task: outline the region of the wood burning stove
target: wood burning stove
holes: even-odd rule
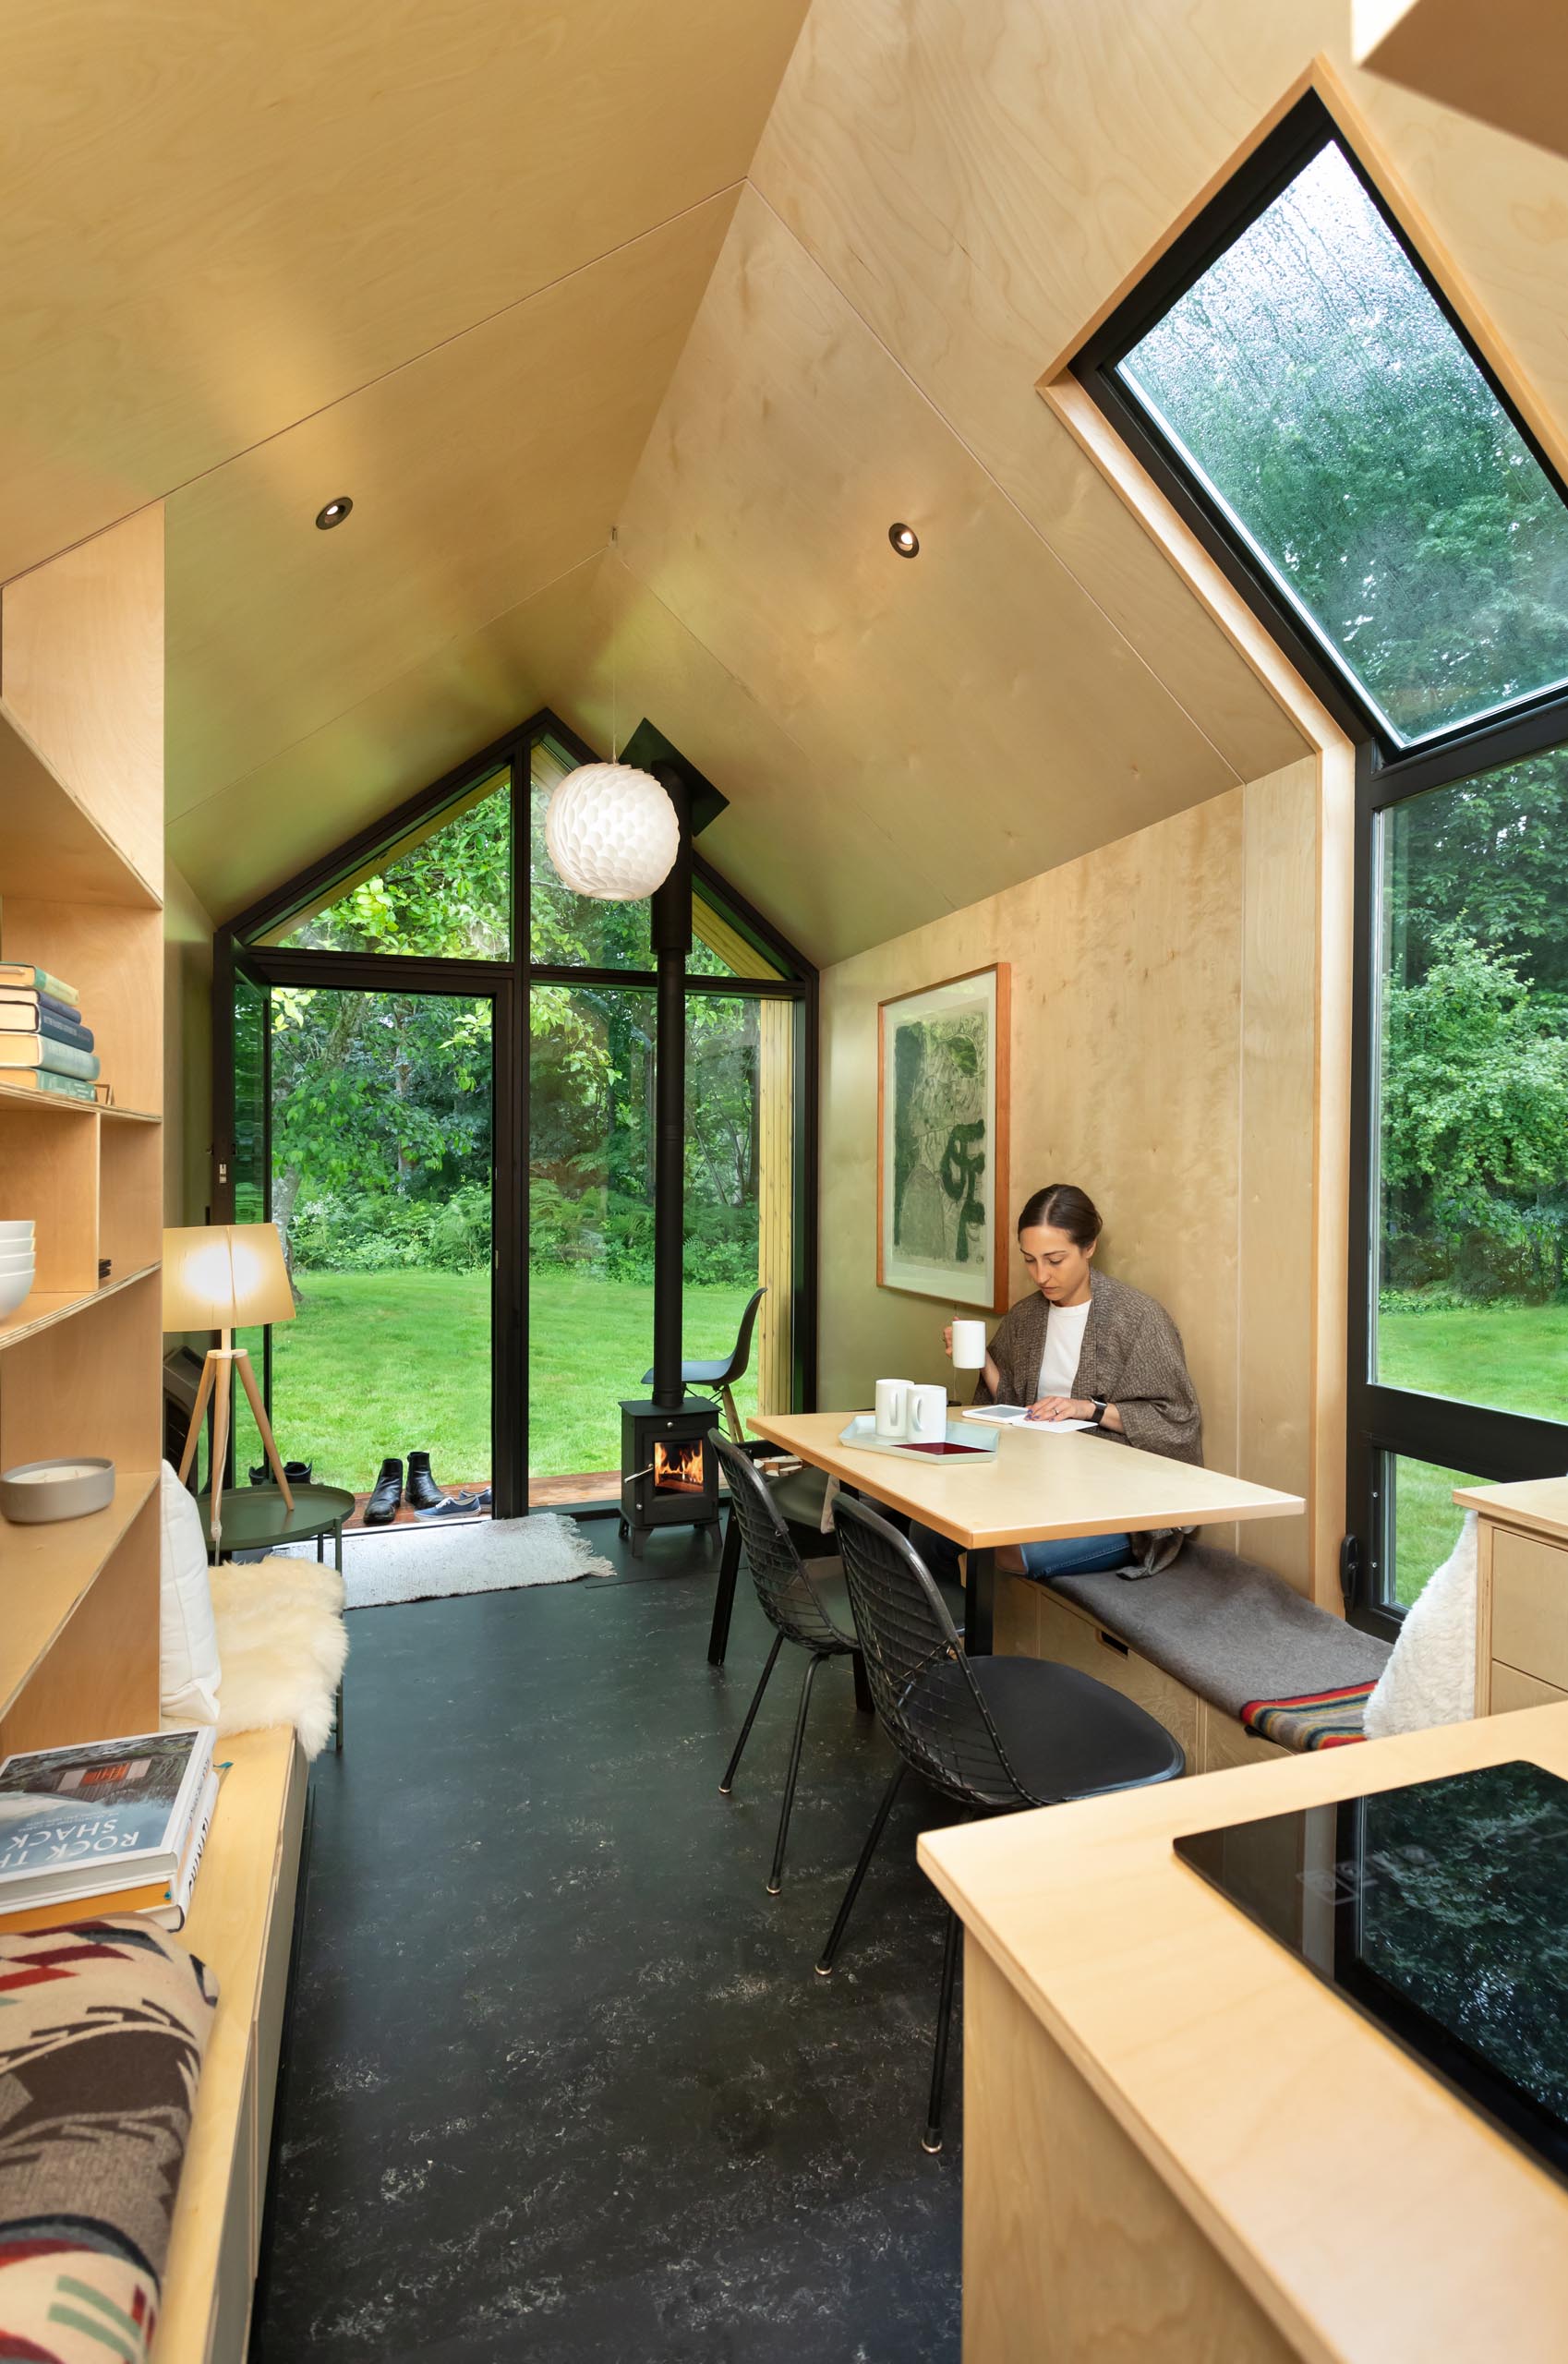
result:
[[[665,1525],[716,1525],[719,1517],[717,1461],[706,1437],[719,1422],[718,1407],[706,1399],[686,1395],[677,1409],[667,1409],[649,1398],[622,1401],[621,1489],[621,1535],[629,1538],[633,1558],[639,1557],[648,1530]]]

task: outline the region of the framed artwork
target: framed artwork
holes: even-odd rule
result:
[[[998,964],[878,1004],[878,1285],[986,1310],[1006,1310],[1009,1281],[1007,1236],[1008,1059],[1008,968]]]

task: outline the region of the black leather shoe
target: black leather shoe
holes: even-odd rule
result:
[[[288,1460],[283,1465],[284,1473],[291,1486],[309,1484],[312,1480],[313,1464],[298,1460]],[[269,1464],[249,1470],[249,1481],[253,1488],[275,1482]]]
[[[449,1496],[436,1484],[431,1474],[429,1453],[426,1451],[411,1451],[408,1456],[407,1502],[416,1513],[426,1515],[447,1515],[471,1512],[475,1505],[472,1495]]]
[[[383,1459],[379,1476],[364,1512],[363,1524],[368,1526],[390,1523],[394,1519],[403,1498],[403,1464],[401,1459],[390,1456]]]

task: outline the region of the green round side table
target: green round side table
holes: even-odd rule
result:
[[[197,1498],[204,1540],[214,1557],[315,1539],[317,1561],[324,1564],[324,1540],[330,1532],[333,1538],[335,1570],[343,1575],[343,1526],[356,1508],[356,1495],[340,1488],[296,1483],[291,1486],[295,1507],[289,1511],[276,1485],[225,1490],[221,1498],[221,1530],[215,1552],[211,1525],[210,1503],[205,1496]],[[335,1700],[334,1753],[342,1754],[344,1731],[344,1696],[341,1678]]]

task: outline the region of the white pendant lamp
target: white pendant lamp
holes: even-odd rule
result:
[[[665,789],[648,773],[621,763],[597,763],[580,766],[560,782],[552,793],[546,814],[546,840],[551,862],[564,885],[592,899],[628,901],[649,896],[664,880],[676,862],[681,830],[674,805]]]

